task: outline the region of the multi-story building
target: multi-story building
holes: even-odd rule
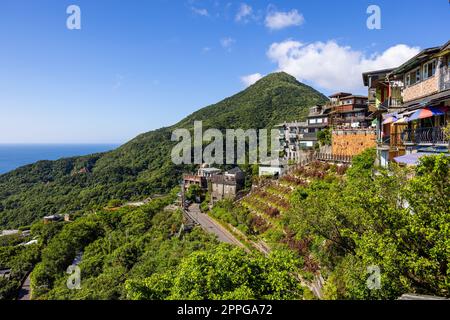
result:
[[[213,204],[218,201],[225,199],[229,199],[234,200],[239,192],[244,188],[245,182],[245,174],[238,168],[240,167],[236,167],[227,171],[223,174],[216,174],[211,177],[211,201]]]
[[[304,133],[299,137],[300,145],[302,149],[315,147],[318,141],[317,133],[324,130],[329,127],[329,114],[331,109],[328,105],[323,106],[317,105],[310,108],[309,113],[307,117],[307,127]]]
[[[354,95],[350,93],[339,92],[330,96],[330,100],[329,107],[331,108],[330,113],[330,121],[333,128],[365,128],[370,127],[372,119],[370,116],[367,103],[368,99],[366,96]]]
[[[431,153],[448,153],[449,143],[449,135],[445,128],[449,127],[450,87],[450,41],[442,46],[426,49],[397,68],[363,73],[364,84],[369,88],[370,104],[376,108],[375,114],[378,120],[377,127],[377,159],[379,165],[386,166],[390,160],[408,164],[415,164],[420,156]]]
[[[291,161],[296,162],[300,161],[305,151],[313,149],[318,142],[317,133],[329,127],[329,111],[331,110],[329,107],[316,105],[310,108],[306,122],[300,122],[284,123],[277,126],[280,131],[280,144],[284,153],[283,159],[286,161]]]
[[[307,122],[292,122],[290,123],[284,123],[276,126],[279,130],[279,134],[280,144],[283,155],[281,160],[290,161],[296,161],[299,155],[300,148],[299,141],[299,135],[304,133],[307,129]]]

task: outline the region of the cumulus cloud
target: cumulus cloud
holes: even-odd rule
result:
[[[272,44],[267,53],[269,58],[278,65],[279,70],[284,71],[294,76],[300,81],[305,81],[309,82],[313,85],[331,91],[351,91],[364,92],[361,74],[364,72],[387,68],[397,67],[418,53],[420,49],[416,47],[410,47],[403,44],[399,44],[391,47],[381,53],[376,53],[369,56],[358,50],[354,50],[348,46],[340,46],[336,41],[318,42],[307,44],[292,40],[287,40],[282,42]]]
[[[191,7],[192,12],[193,12],[198,15],[203,16],[209,16],[209,13],[207,9],[203,8],[201,8]]]
[[[247,22],[249,17],[251,17],[253,12],[253,10],[251,6],[245,3],[242,3],[235,17],[235,21],[240,22]]]
[[[304,16],[295,9],[288,12],[274,11],[269,12],[266,17],[265,22],[266,27],[272,30],[278,30],[292,26],[298,26],[304,23]]]
[[[247,87],[252,85],[262,78],[263,78],[263,75],[259,73],[255,73],[253,74],[252,74],[244,76],[241,77],[241,82]]]

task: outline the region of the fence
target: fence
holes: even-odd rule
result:
[[[342,155],[327,153],[315,153],[314,156],[314,160],[321,161],[329,162],[342,163],[348,164],[352,162],[353,156],[346,155]]]

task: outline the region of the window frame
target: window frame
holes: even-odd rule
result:
[[[425,80],[429,79],[435,76],[436,72],[436,70],[437,64],[436,59],[433,59],[428,62],[424,64],[423,63],[422,74],[422,79]],[[429,71],[429,65],[431,65],[433,71],[433,63],[434,65],[434,73],[430,76],[428,75]],[[425,70],[426,67],[426,72]]]
[[[423,80],[422,77],[422,68],[423,67],[419,66],[406,73],[405,74],[405,79],[404,77],[406,87],[414,86]],[[411,83],[412,78],[413,76],[415,80],[415,82],[413,83]],[[419,74],[419,80],[417,80],[417,75]],[[417,73],[418,71],[419,73]],[[412,74],[412,77],[411,76]]]

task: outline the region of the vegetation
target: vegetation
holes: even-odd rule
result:
[[[15,235],[11,236],[4,236],[0,237],[0,270],[12,270],[8,278],[4,277],[0,277],[0,300],[7,299],[16,299],[18,296],[20,287],[24,279],[34,266],[40,260],[40,252],[43,245],[37,244],[32,244],[27,246],[22,245],[32,239],[29,237],[23,237],[20,235]],[[38,235],[37,231],[34,235]]]
[[[168,270],[163,273],[154,274],[150,277],[143,280],[130,280],[126,282],[126,287],[129,298],[137,300],[150,299],[187,299],[191,300],[214,299],[226,300],[241,299],[301,299],[303,295],[303,289],[298,279],[295,275],[302,265],[302,260],[292,252],[287,250],[274,252],[267,258],[261,255],[249,255],[241,249],[233,248],[228,245],[223,244],[211,250],[196,252],[184,259],[175,270]]]
[[[187,257],[192,252],[209,248],[216,245],[216,241],[211,237],[205,234],[200,228],[196,228],[189,233],[179,233],[182,221],[180,212],[167,212],[162,209],[173,200],[173,196],[153,200],[149,203],[139,208],[126,207],[115,211],[99,211],[94,214],[88,214],[78,219],[74,223],[65,224],[60,233],[50,240],[47,246],[43,249],[41,262],[37,265],[32,273],[33,298],[38,299],[123,299],[127,297],[124,285],[126,280],[142,279],[156,273],[162,272],[177,266],[183,257]],[[77,255],[81,255],[81,261],[78,265],[81,271],[81,290],[68,289],[66,284],[70,275],[65,272],[72,263]]]
[[[448,231],[450,227],[450,210],[449,159],[444,156],[423,158],[412,178],[409,169],[395,168],[390,172],[373,167],[374,151],[370,150],[356,158],[345,179],[318,179],[306,186],[298,188],[292,196],[293,209],[286,218],[291,229],[295,234],[294,239],[310,239],[311,255],[319,262],[323,274],[327,279],[325,289],[326,298],[335,299],[394,299],[407,292],[445,296],[450,296],[449,287],[449,260],[450,246]],[[372,266],[377,266],[381,272],[381,286],[379,290],[370,290],[367,285],[368,268]]]
[[[196,184],[191,184],[185,194],[186,200],[189,200],[193,202],[198,202],[201,198],[202,194],[202,190],[200,186]]]
[[[330,146],[332,142],[332,133],[330,129],[326,129],[319,131],[317,134],[318,142],[319,142],[321,146]]]

